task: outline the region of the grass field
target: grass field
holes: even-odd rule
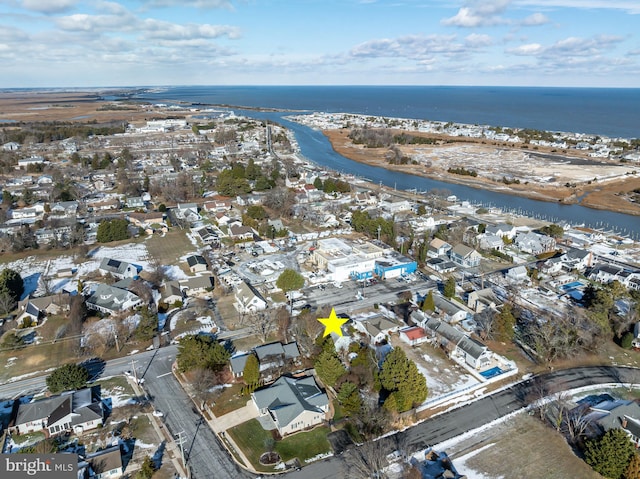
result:
[[[540,478],[551,479],[601,479],[600,475],[594,472],[581,458],[577,457],[563,437],[550,427],[543,424],[536,418],[521,413],[508,423],[496,426],[456,445],[448,451],[455,465],[461,473],[468,471],[470,477],[474,477],[469,471],[475,471],[479,477],[522,479]]]
[[[297,457],[303,464],[305,460],[331,451],[331,447],[326,437],[330,430],[325,427],[318,427],[310,431],[295,434],[276,442],[274,450],[279,453],[282,461],[287,462]],[[257,419],[253,419],[227,431],[242,450],[258,471],[267,472],[275,470],[270,466],[264,466],[259,463],[260,455],[266,452],[265,443],[272,438],[271,433],[263,429]]]
[[[191,252],[195,252],[197,248],[194,246],[186,235],[186,231],[178,228],[172,228],[168,233],[163,236],[155,235],[149,238],[145,243],[150,256],[154,258],[162,265],[179,264],[179,258]]]

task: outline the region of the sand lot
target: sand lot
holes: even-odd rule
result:
[[[640,186],[640,165],[605,159],[587,157],[584,153],[567,150],[567,154],[540,149],[535,151],[507,145],[472,140],[438,146],[400,146],[402,153],[418,163],[407,165],[390,165],[386,159],[387,148],[366,148],[352,143],[348,136],[348,130],[328,130],[324,131],[337,152],[353,160],[376,166],[453,183],[458,183],[542,200],[581,204],[590,207],[640,215],[640,204],[631,201],[629,193]],[[477,177],[450,174],[446,171],[451,167],[471,169],[478,173]],[[520,184],[505,184],[501,181],[503,177],[520,180]]]

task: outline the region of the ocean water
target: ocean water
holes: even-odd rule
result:
[[[583,133],[626,138],[640,138],[640,89],[501,87],[398,86],[185,86],[160,89],[142,94],[138,98],[156,102],[175,101],[299,111],[346,112],[381,116],[396,117],[554,131]]]

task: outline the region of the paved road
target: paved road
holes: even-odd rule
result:
[[[602,366],[578,368],[554,372],[541,376],[540,379],[532,379],[485,397],[467,405],[434,417],[395,435],[389,442],[388,453],[398,448],[397,444],[405,444],[410,453],[424,449],[482,426],[522,408],[538,396],[540,381],[544,384],[547,391],[562,391],[595,384],[616,383],[640,383],[640,370],[631,368]],[[300,471],[287,474],[287,479],[332,479],[345,476],[346,466],[350,452],[346,451],[343,455],[312,464]]]
[[[155,408],[163,412],[162,421],[169,431],[174,437],[182,431],[184,453],[193,478],[198,479],[221,478],[240,478],[252,476],[240,469],[220,443],[217,437],[204,420],[171,372],[171,365],[175,359],[175,355],[158,354],[145,368],[144,376],[145,380],[144,387],[153,403]]]
[[[343,283],[342,288],[337,288],[329,283],[324,290],[317,287],[308,288],[304,290],[307,300],[309,304],[319,306],[328,305],[334,307],[337,313],[350,313],[354,310],[373,306],[375,303],[398,302],[400,292],[408,291],[424,293],[428,290],[437,287],[436,282],[419,280],[409,283],[395,279],[389,279],[363,288],[352,281]],[[364,295],[363,299],[357,299],[357,293]]]

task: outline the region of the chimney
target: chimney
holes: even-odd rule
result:
[[[626,429],[627,427],[627,419],[628,418],[624,417],[622,419],[622,428]]]

